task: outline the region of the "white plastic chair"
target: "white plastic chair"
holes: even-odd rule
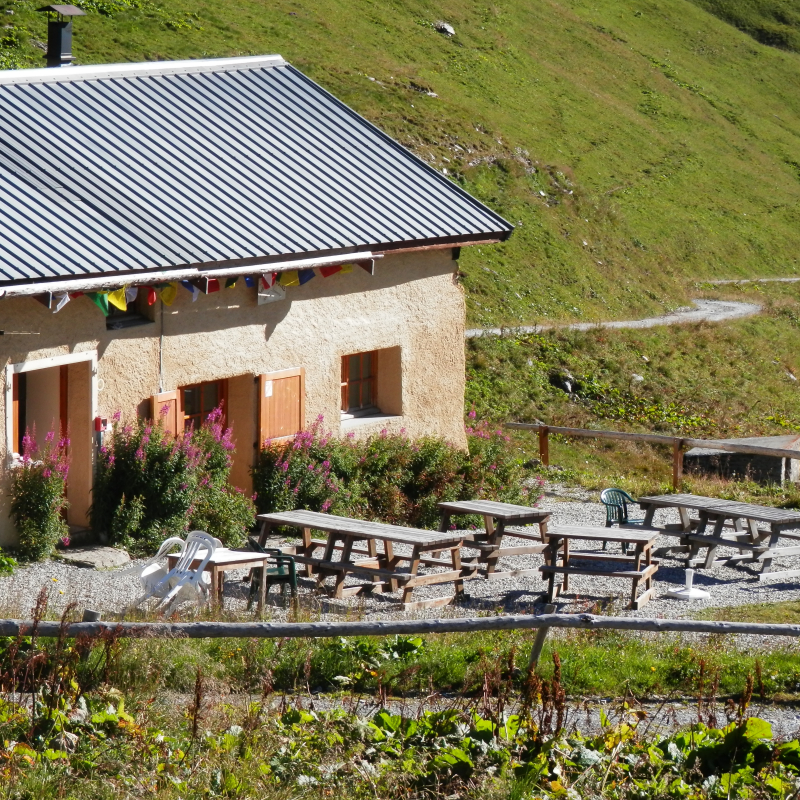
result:
[[[220,544],[219,540],[202,531],[193,531],[187,536],[175,566],[156,582],[155,578],[147,580],[148,586],[144,594],[132,604],[133,609],[153,597],[160,599],[155,608],[161,608],[167,617],[178,603],[194,600],[202,607],[208,601],[210,593],[210,581],[204,574],[204,570],[215,551]],[[174,539],[165,541],[158,551],[163,555],[177,543]],[[192,563],[199,558],[200,562],[196,569],[191,568]],[[142,575],[143,585],[146,577]],[[150,574],[156,575],[157,570]]]

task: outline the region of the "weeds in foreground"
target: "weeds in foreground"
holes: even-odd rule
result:
[[[166,696],[153,681],[144,688],[125,678],[124,659],[127,644],[113,633],[71,641],[65,634],[72,609],[65,611],[57,638],[45,640],[38,633],[48,602],[44,592],[39,596],[29,634],[2,641],[0,650],[0,798],[52,797],[277,798],[291,797],[416,798],[638,798],[649,797],[726,798],[794,797],[800,787],[800,743],[774,741],[769,723],[749,714],[754,692],[766,698],[766,671],[760,658],[738,698],[728,697],[721,724],[717,698],[722,670],[707,651],[687,683],[696,689],[698,720],[686,730],[659,734],[651,722],[665,709],[650,713],[631,692],[601,710],[567,700],[564,658],[554,650],[542,672],[520,669],[521,651],[513,644],[500,658],[488,649],[475,661],[469,684],[461,691],[443,696],[431,680],[427,692],[405,700],[392,700],[381,677],[384,663],[400,662],[407,671],[428,645],[424,639],[338,640],[335,646],[376,683],[342,682],[346,690],[331,698],[313,692],[313,643],[304,642],[299,693],[276,692],[273,671],[266,667],[239,691],[213,673],[196,666],[189,694]],[[136,647],[151,647],[153,641],[139,640]]]

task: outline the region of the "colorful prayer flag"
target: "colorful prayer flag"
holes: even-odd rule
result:
[[[246,286],[252,288],[257,286],[255,285],[257,285],[255,276],[245,276],[245,282]]]
[[[315,277],[314,269],[299,270],[298,276],[299,284],[303,285]]]
[[[196,302],[197,299],[201,291],[189,281],[185,280],[181,281],[181,285],[186,289],[192,294],[192,302]]]
[[[323,277],[327,278],[337,273],[342,271],[343,267],[339,265],[334,266],[320,267],[319,270]]]
[[[239,278],[237,277],[231,277],[226,280],[225,284],[225,288],[234,288]]]
[[[176,282],[170,282],[165,287],[160,290],[160,297],[165,306],[171,306],[176,298],[178,285]]]
[[[137,299],[139,288],[135,286],[133,287],[127,287],[125,291],[125,296],[127,304],[133,303]]]
[[[294,270],[290,270],[280,273],[280,285],[285,287],[298,286],[300,285],[298,271]]]
[[[106,317],[109,314],[107,292],[87,292],[86,295],[93,301]]]
[[[122,311],[127,311],[126,291],[125,286],[119,289],[108,293],[107,299],[110,304]]]
[[[352,271],[352,264],[344,264],[346,265],[342,265],[341,270],[343,274],[351,273]]]
[[[57,295],[56,296],[57,303],[54,312],[55,313],[59,312],[70,300],[70,296],[68,292],[64,292]]]
[[[278,273],[274,272],[268,273],[262,273],[261,278],[261,283],[264,289],[269,289],[273,287],[277,279]]]
[[[147,287],[147,304],[150,306],[154,304],[157,299],[157,294],[155,288],[151,287]]]

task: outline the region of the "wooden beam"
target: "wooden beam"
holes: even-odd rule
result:
[[[486,617],[410,620],[384,620],[361,622],[268,623],[262,622],[205,622],[183,623],[155,622],[86,622],[66,624],[64,634],[71,638],[79,635],[94,636],[112,633],[121,637],[174,638],[324,638],[365,635],[428,634],[498,630],[537,629],[544,627],[553,627],[574,629],[704,633],[721,635],[738,634],[800,638],[800,625],[695,620],[617,617],[586,614],[546,614],[542,615],[509,615]],[[60,622],[46,621],[38,622],[7,619],[0,621],[0,636],[29,636],[35,630],[38,637],[52,638],[60,635],[62,626]]]

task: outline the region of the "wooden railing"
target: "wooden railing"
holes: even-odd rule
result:
[[[711,440],[688,438],[654,434],[634,433],[553,426],[541,424],[515,423],[505,423],[506,428],[523,430],[538,431],[540,459],[544,465],[549,465],[549,437],[550,433],[574,437],[626,440],[668,445],[672,446],[673,469],[672,488],[679,489],[683,474],[683,452],[685,447],[696,447],[722,450],[728,452],[794,459],[800,459],[800,450],[781,449],[734,443],[723,440]]]

